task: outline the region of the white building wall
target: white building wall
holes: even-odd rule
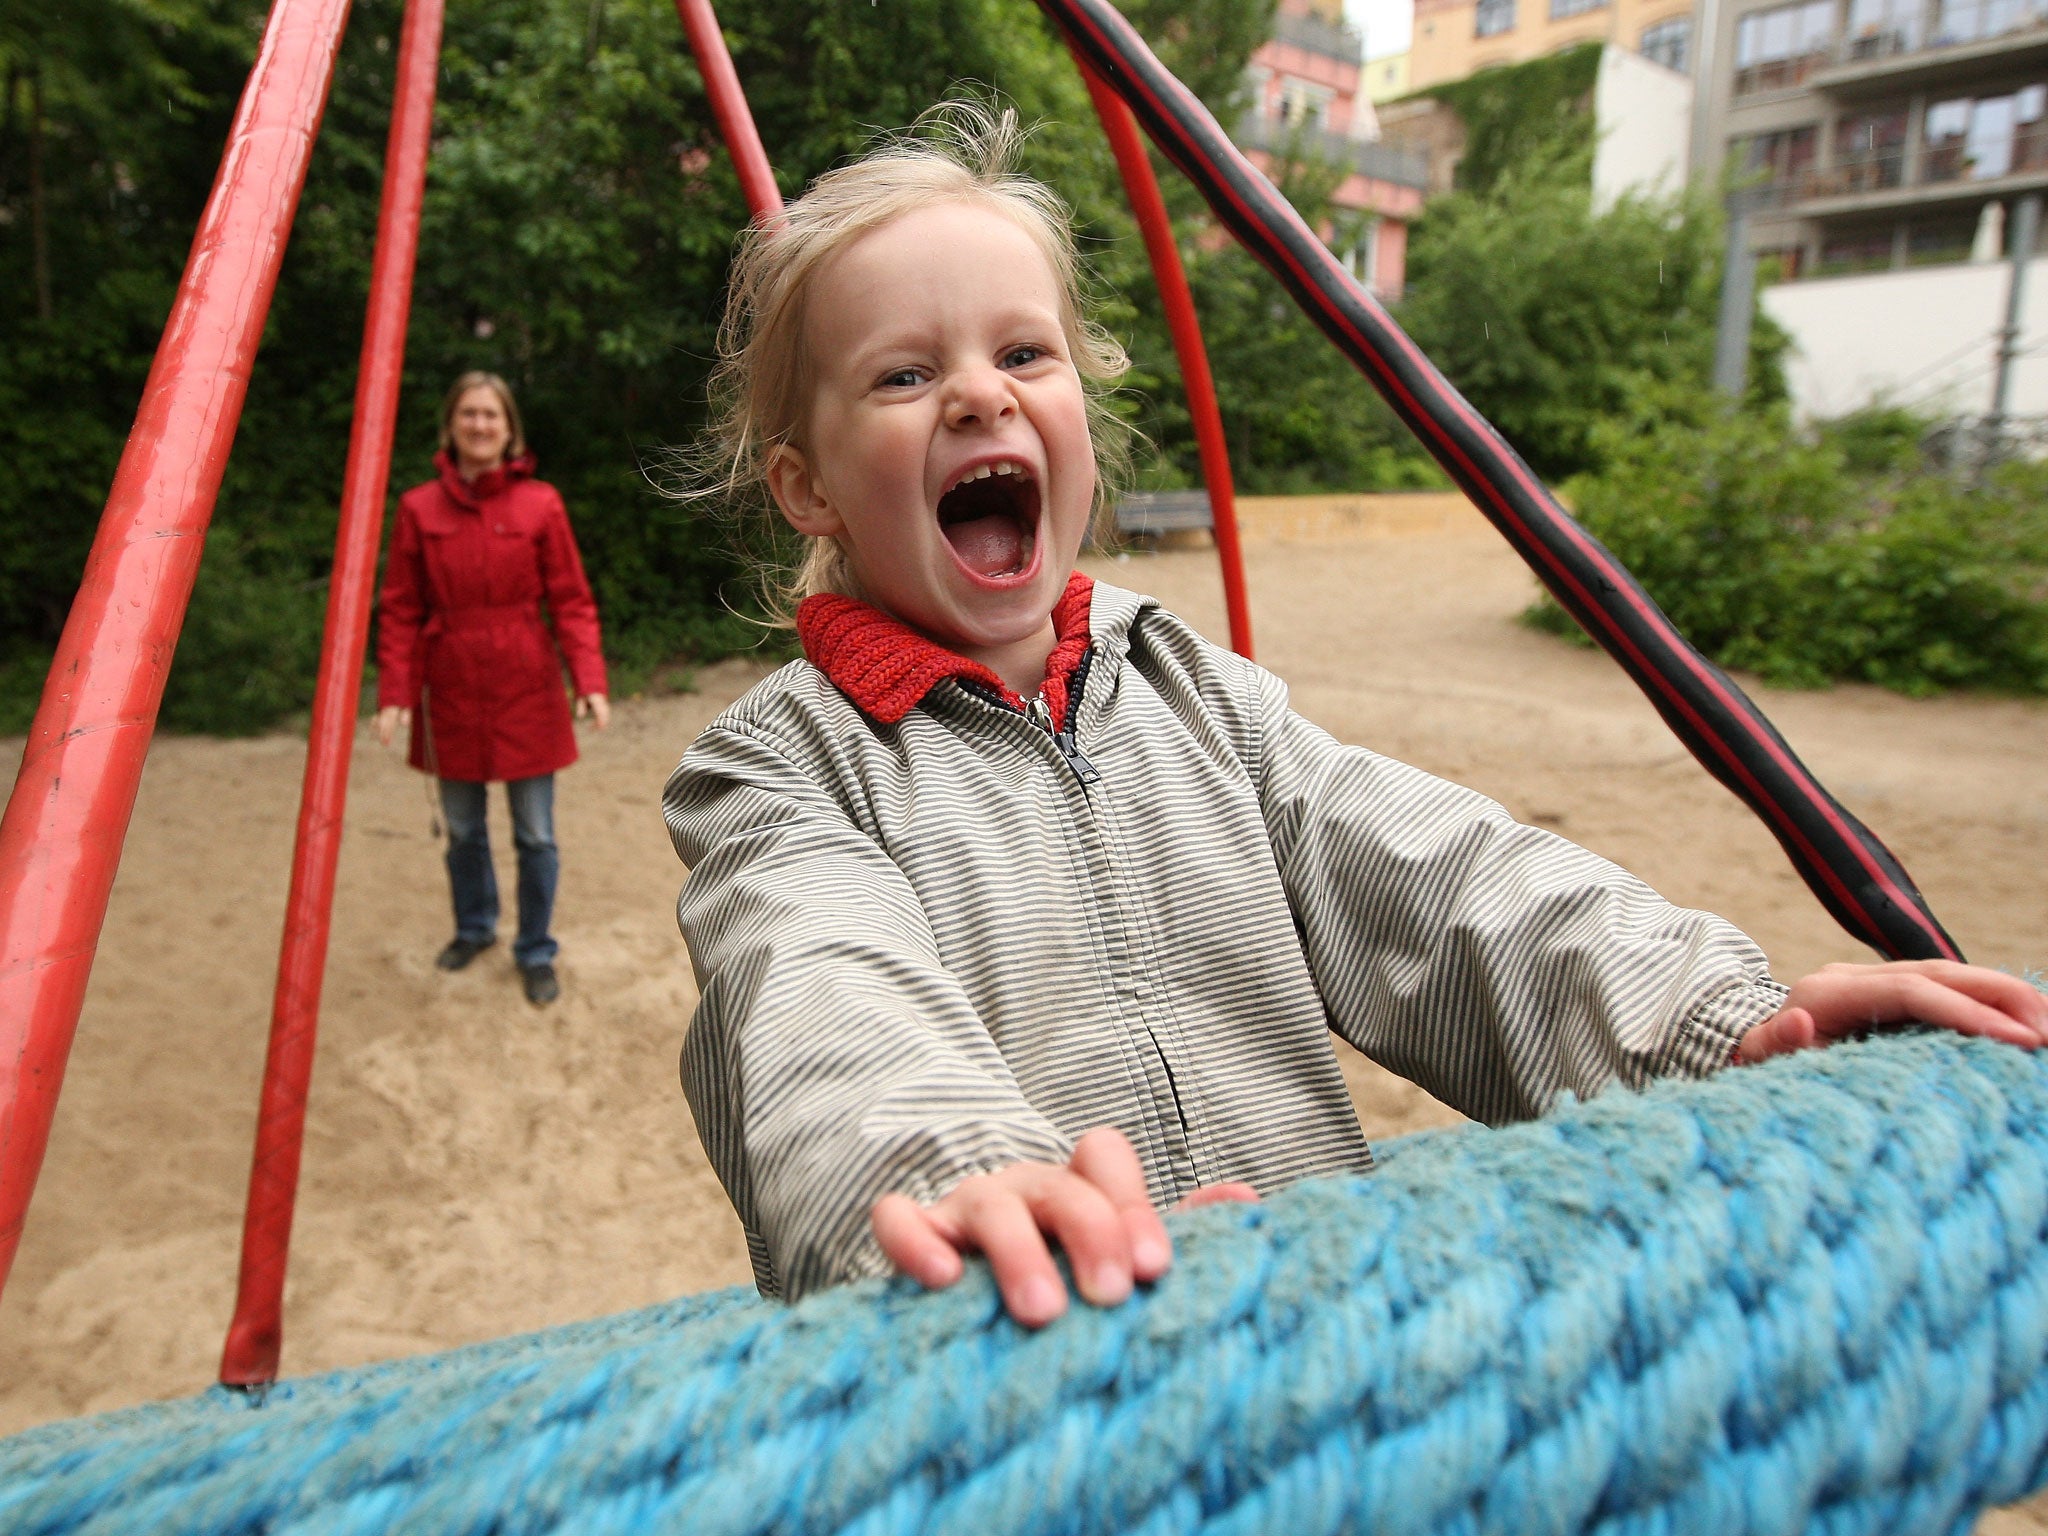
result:
[[[1604,211],[1624,196],[1653,197],[1677,194],[1684,186],[1687,175],[1693,99],[1693,83],[1684,75],[1609,43],[1603,47],[1595,85],[1596,142],[1593,171],[1593,195],[1595,211]]]
[[[1763,309],[1791,334],[1795,349],[1787,362],[1788,383],[1796,410],[1803,417],[1833,417],[1876,403],[1910,405],[1938,413],[1977,416],[1990,410],[1999,330],[2003,324],[2011,267],[2006,261],[1988,261],[1778,284],[1762,292]],[[2016,415],[2048,415],[2048,258],[2031,261],[2009,409]]]

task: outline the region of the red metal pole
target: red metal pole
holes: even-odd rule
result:
[[[219,1380],[228,1386],[261,1386],[277,1379],[281,1349],[281,1311],[336,872],[399,395],[432,122],[444,0],[408,0],[402,29],[377,239],[316,692],[245,1219],[237,1302],[224,1345]]]
[[[1210,502],[1233,651],[1252,659],[1252,639],[1230,465],[1205,345],[1162,195],[1136,123],[1128,107],[1076,53],[1075,58],[1111,146],[1149,255],[1179,363]]]
[[[0,1285],[10,1268],[38,1173],[150,737],[328,90],[349,0],[276,0],[229,139],[31,731],[23,762],[0,829]]]
[[[677,11],[684,25],[722,133],[756,223],[766,224],[780,217],[783,202],[713,10],[710,0],[676,0]]]

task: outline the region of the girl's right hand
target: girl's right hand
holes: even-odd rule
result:
[[[891,1264],[933,1290],[954,1284],[963,1272],[962,1253],[976,1251],[986,1255],[1010,1316],[1024,1327],[1041,1327],[1065,1312],[1068,1297],[1046,1239],[1050,1235],[1066,1254],[1082,1298],[1097,1306],[1115,1306],[1128,1297],[1134,1284],[1158,1279],[1172,1265],[1172,1247],[1164,1224],[1150,1202],[1142,1167],[1128,1140],[1116,1129],[1104,1126],[1081,1137],[1068,1164],[1021,1163],[967,1179],[929,1207],[901,1195],[884,1196],[870,1213],[873,1230]],[[1234,1183],[1196,1191],[1180,1203],[1182,1208],[1228,1200],[1257,1200],[1249,1186]]]
[[[376,728],[380,745],[389,747],[400,732],[409,733],[412,711],[408,708],[397,706],[386,706],[379,710],[376,717]]]

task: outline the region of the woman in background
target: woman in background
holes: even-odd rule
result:
[[[495,781],[508,786],[518,864],[518,931],[512,951],[529,1002],[544,1006],[560,995],[550,923],[560,864],[553,829],[553,774],[578,756],[561,667],[567,665],[579,715],[608,725],[607,683],[596,607],[559,493],[535,478],[513,393],[498,375],[474,370],[457,379],[442,405],[437,478],[403,494],[381,594],[377,730],[384,745],[409,728],[409,764],[437,777],[449,838],[447,857],[456,933],[436,958],[439,968],[456,972],[495,942],[499,903],[487,834],[486,785]]]

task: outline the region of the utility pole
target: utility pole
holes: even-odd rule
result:
[[[2034,253],[2041,208],[2040,194],[2029,194],[2017,200],[2009,226],[2010,271],[2005,320],[1999,335],[1991,410],[1985,422],[1986,454],[1991,460],[2003,456],[2003,439],[2009,412],[2014,364],[2021,351],[2027,267]]]
[[[1726,201],[1727,217],[1726,242],[1716,330],[1713,387],[1736,401],[1745,394],[1754,300],[1756,262],[1748,243],[1748,216],[1753,193],[1746,189],[1730,193]]]
[[[1716,97],[1714,74],[1718,64],[1718,30],[1721,24],[1721,0],[1698,0],[1690,43],[1689,71],[1694,89],[1689,152],[1690,177],[1719,178],[1723,169],[1720,156],[1715,154],[1711,134]]]

